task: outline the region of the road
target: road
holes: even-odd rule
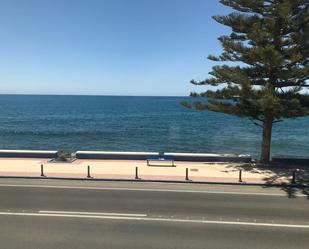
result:
[[[308,248],[309,242],[309,200],[307,195],[301,191],[296,191],[289,195],[284,191],[278,188],[265,188],[259,187],[182,184],[106,182],[7,179],[0,179],[0,234],[1,248],[45,249],[80,248],[190,248],[235,248],[239,249],[246,248],[281,248]]]

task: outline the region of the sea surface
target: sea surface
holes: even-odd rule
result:
[[[255,125],[250,120],[213,112],[189,110],[180,105],[180,101],[191,99],[187,97],[138,97],[116,96],[61,96],[39,95],[0,95],[0,149],[44,149],[72,151],[81,150],[139,151],[191,152],[214,153],[227,153],[250,154],[255,157],[259,155],[261,139],[261,128]],[[275,124],[273,133],[272,148],[272,154],[288,155],[309,156],[309,117],[290,120]]]

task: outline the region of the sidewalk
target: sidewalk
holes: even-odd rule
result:
[[[41,177],[41,165],[43,165],[43,172],[46,177],[73,178],[87,178],[87,166],[90,166],[90,174],[92,179],[114,179],[135,180],[136,166],[138,169],[138,178],[145,180],[172,181],[186,181],[186,170],[188,167],[188,176],[190,181],[211,182],[239,183],[239,172],[242,171],[241,175],[242,183],[271,184],[287,184],[291,182],[292,176],[292,169],[275,169],[271,168],[267,169],[255,168],[253,166],[233,163],[227,163],[175,162],[176,167],[171,167],[169,162],[154,162],[157,165],[147,166],[146,161],[122,160],[77,160],[71,163],[55,163],[50,162],[46,159],[38,159],[0,158],[0,177]],[[299,171],[298,176],[301,180],[304,175],[309,175],[309,171]]]

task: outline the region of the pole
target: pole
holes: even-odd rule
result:
[[[136,167],[135,170],[135,179],[139,179],[138,174],[138,167]]]
[[[44,174],[44,167],[42,163],[41,166],[41,177],[42,177],[46,176]]]
[[[292,175],[292,179],[291,184],[296,184],[296,179],[297,175],[296,175],[298,170],[294,170]]]
[[[87,169],[87,178],[91,178],[90,171],[90,166],[88,164]]]
[[[239,172],[239,182],[242,182],[242,169],[240,169]]]
[[[186,175],[185,180],[189,180],[188,172],[188,168],[186,168]]]

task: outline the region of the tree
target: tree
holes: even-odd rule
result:
[[[308,92],[309,84],[308,80],[309,76],[308,54],[309,50],[309,4],[308,0],[220,0],[221,4],[228,6],[235,10],[231,14],[223,16],[213,16],[214,20],[231,28],[231,33],[218,38],[223,48],[223,52],[218,56],[209,55],[208,59],[218,62],[209,73],[211,76],[205,80],[201,81],[192,80],[191,83],[195,85],[205,85],[210,86],[206,92],[200,93],[190,93],[194,97],[199,97],[194,103],[183,103],[186,107],[225,113],[248,118],[263,129],[261,152],[261,161],[265,163],[269,162],[271,138],[273,124],[281,121],[285,118],[294,118],[309,115],[309,97]],[[200,97],[208,98],[204,102]]]

